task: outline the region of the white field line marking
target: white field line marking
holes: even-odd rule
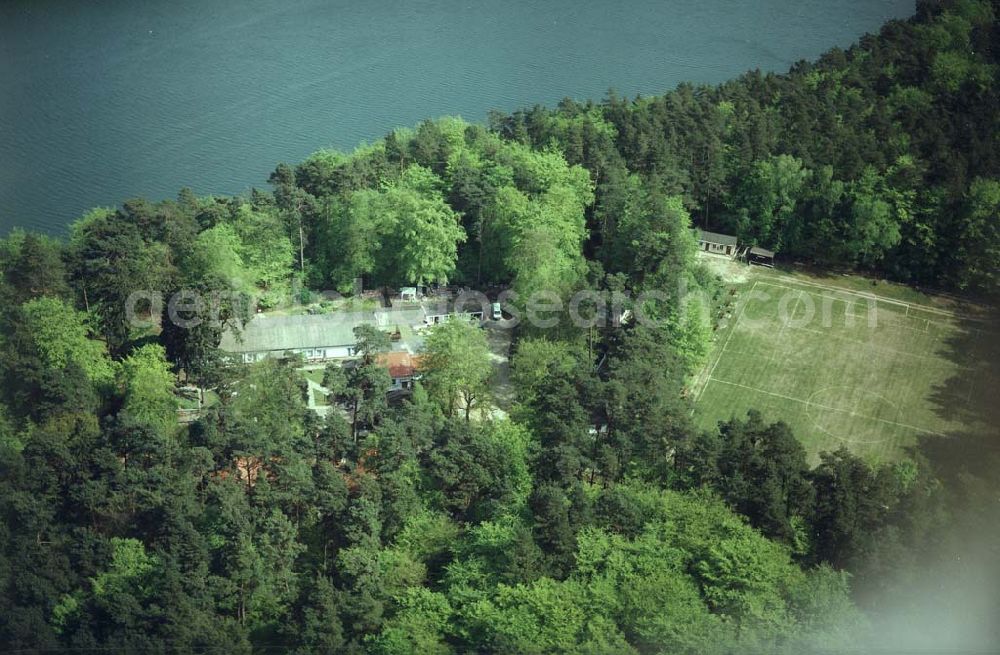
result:
[[[945,436],[941,433],[910,425],[888,420],[856,413],[852,411],[846,410],[792,397],[785,395],[717,378],[712,378],[713,381],[750,390],[753,391],[812,406],[827,410],[843,413],[859,418],[881,422],[938,436]]]
[[[948,318],[975,320],[984,323],[989,319],[962,315],[938,309],[917,305],[909,305],[900,301],[892,300],[866,293],[852,291],[813,283],[801,282],[803,284],[860,297],[869,300],[876,300],[876,312],[879,303],[889,303],[940,314]],[[911,327],[895,321],[879,319],[879,326],[886,325],[894,329],[904,329],[925,334],[931,332],[928,324],[933,323],[945,329],[957,332],[965,331],[974,333],[979,336],[988,335],[1000,336],[1000,332],[996,332],[975,327],[960,328],[956,325],[923,318],[915,318],[914,321],[924,320],[926,324],[921,328]],[[787,285],[764,281],[758,281],[760,284],[788,290],[788,291],[803,291]],[[821,294],[813,294],[824,300],[831,297]],[[858,315],[854,314],[852,309],[852,315],[856,318],[862,318]],[[833,296],[832,300],[843,300]]]
[[[793,330],[801,330],[826,336],[831,338],[843,340],[866,346],[875,354],[891,353],[897,355],[901,355],[926,359],[941,362],[942,367],[948,368],[949,370],[954,369],[970,371],[977,370],[972,367],[967,367],[956,365],[948,365],[939,357],[907,351],[897,350],[892,348],[875,346],[871,342],[859,340],[821,330],[817,330],[813,328],[801,327],[792,327]]]
[[[908,330],[920,334],[926,334],[927,332],[926,326],[922,329],[883,319],[879,319],[879,328],[896,329]]]
[[[846,437],[835,434],[821,425],[817,417],[811,413],[808,414],[813,420],[813,426],[817,429],[834,439],[845,443],[871,445],[883,443],[888,440],[884,438],[874,439],[865,439]],[[890,400],[881,394],[869,392],[864,395],[871,397],[875,397],[896,408],[897,414],[901,411],[898,404]],[[830,387],[826,387],[815,392],[809,396],[808,401],[809,402],[818,395],[827,391],[848,387],[834,385]]]
[[[893,305],[904,309],[904,316],[908,317],[909,308],[913,308],[916,311],[923,311],[952,319],[965,318],[971,320],[986,320],[973,317],[964,316],[945,310],[922,305],[912,304],[880,296],[867,292],[860,292],[827,285],[784,278],[780,278],[792,284],[800,284],[839,294],[853,295],[868,301],[874,301],[876,309],[880,305]],[[761,282],[767,285],[790,290],[797,290],[789,285],[771,282]],[[819,293],[821,298],[829,297]],[[834,296],[834,300],[839,299]]]
[[[780,350],[782,336],[784,332],[788,327],[790,322],[794,319],[794,315],[797,308],[802,301],[802,297],[805,292],[798,290],[798,294],[795,299],[794,304],[789,313],[782,322],[782,324],[777,334],[776,341],[776,346],[773,350],[768,360],[766,368],[770,368],[778,355]]]
[[[792,291],[796,291],[800,294],[796,299],[796,304],[789,316],[782,324],[777,336],[779,341],[785,329],[789,327],[794,330],[801,330],[867,346],[876,354],[889,353],[921,358],[933,361],[940,361],[940,357],[906,351],[897,350],[892,348],[876,346],[871,342],[840,335],[830,331],[824,331],[806,327],[789,326],[789,322],[794,316],[803,294],[812,295],[802,290],[762,281],[761,284],[782,288]],[[927,322],[925,319],[925,325],[923,330],[918,329],[899,324],[891,324],[891,328],[901,328],[923,333],[927,333]],[[772,363],[778,352],[776,348],[769,359],[768,366]],[[955,367],[961,370],[975,370],[970,367]]]
[[[788,315],[783,322],[777,336],[779,342],[784,331],[794,319],[795,313],[798,307],[802,302],[802,298],[805,293],[801,290],[798,290],[798,294],[795,299],[794,303]]]
[[[909,303],[884,297],[868,292],[856,291],[839,287],[812,282],[805,281],[794,278],[782,277],[781,279],[791,284],[799,284],[822,289],[833,292],[850,294],[884,303],[896,305],[908,310],[911,306],[916,309],[953,317],[958,316],[950,311],[921,305],[912,305]],[[785,286],[780,284],[774,284],[774,286]]]
[[[800,288],[779,283],[762,281],[761,284],[789,291],[798,291],[800,294],[805,293],[817,297],[822,301],[828,300],[845,302],[843,298],[827,295],[820,292],[811,291],[807,292]],[[870,294],[866,294],[820,286],[819,288],[832,291],[843,294],[852,295],[864,300],[866,305],[873,300],[874,302],[875,311],[878,312],[878,304],[882,299],[876,297]],[[860,318],[853,313],[853,308],[845,306],[845,316],[850,308],[851,317]],[[821,308],[826,303],[820,303]]]
[[[968,315],[917,303],[909,303],[881,296],[868,292],[856,291],[840,287],[801,280],[788,276],[782,276],[775,274],[774,277],[792,284],[797,284],[814,287],[840,293],[845,293],[875,300],[882,303],[891,304],[906,308],[911,308],[917,311],[924,311],[951,318],[958,318],[982,322],[986,322],[990,319]],[[785,286],[780,284],[770,283],[761,281],[762,284],[771,284],[775,286]]]
[[[694,402],[697,403],[700,399],[711,380],[714,372],[724,355],[729,342],[736,331],[748,303],[757,285],[756,280],[744,299],[735,320],[732,325],[718,357],[707,374],[699,390]]]
[[[860,415],[856,413],[857,408],[861,398],[860,394],[855,394],[855,398],[850,411],[850,416],[855,417]]]
[[[939,371],[942,375],[951,374],[956,371],[960,371],[972,373],[977,372],[977,368],[948,364],[933,356],[894,350],[870,348],[872,358],[882,354],[891,353],[895,355],[903,355],[926,359],[939,364],[935,366],[931,366],[929,370]],[[782,364],[783,370],[790,371],[798,371],[805,370],[813,366],[804,356],[796,359],[786,358]],[[731,357],[755,358],[757,353],[745,350],[728,350],[727,354]]]

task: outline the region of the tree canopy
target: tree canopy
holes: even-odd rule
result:
[[[81,216],[65,241],[17,231],[0,240],[0,494],[0,651],[463,653],[788,653],[859,650],[869,629],[863,590],[884,587],[949,530],[951,502],[978,503],[977,526],[994,524],[996,461],[975,447],[976,465],[947,469],[918,455],[892,462],[864,461],[845,448],[810,459],[790,427],[756,411],[703,431],[693,425],[690,389],[713,335],[705,312],[725,309],[715,280],[699,263],[692,227],[726,230],[787,257],[978,293],[998,292],[1000,181],[995,8],[982,1],[919,2],[916,16],[780,75],[753,72],[712,88],[684,84],[661,96],[539,106],[474,125],[456,118],[428,120],[347,153],[321,150],[297,165],[279,164],[269,179],[273,190],[202,199],[185,189],[172,201],[131,200]],[[397,346],[381,325],[357,328],[355,355],[321,370],[288,353],[250,363],[219,350],[221,337],[260,310],[304,314],[299,299],[334,289],[353,296],[358,277],[367,289],[452,283],[507,296],[503,324],[512,324],[509,371],[481,326],[459,317],[414,331],[424,343],[414,388],[391,394],[385,355]],[[581,327],[561,311],[550,329],[519,321],[536,291],[563,303],[584,289],[594,321]],[[311,301],[309,311],[369,311],[372,296]],[[170,305],[174,291],[198,292],[204,307]],[[688,306],[683,290],[699,292],[709,307]],[[136,306],[134,292],[165,293]]]

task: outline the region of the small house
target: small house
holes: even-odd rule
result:
[[[748,263],[771,267],[773,267],[774,263],[775,252],[760,247],[754,246],[748,251]]]
[[[386,368],[392,381],[391,391],[410,390],[413,385],[413,381],[419,378],[419,371],[420,357],[404,351],[379,354],[377,361],[381,366]]]
[[[738,241],[737,237],[703,230],[697,228],[696,235],[699,245],[699,249],[710,253],[731,256],[735,253]]]

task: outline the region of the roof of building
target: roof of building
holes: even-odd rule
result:
[[[698,240],[723,245],[737,245],[738,241],[736,236],[728,235],[697,229],[696,234]]]
[[[378,356],[378,363],[388,369],[390,377],[395,378],[413,377],[419,367],[421,357],[417,355],[413,355],[408,352],[401,352],[395,352],[383,353]]]
[[[443,316],[455,314],[466,314],[474,312],[484,312],[484,307],[473,298],[464,299],[452,301],[429,301],[422,304],[424,317],[437,316]],[[487,302],[486,309],[490,306]]]
[[[373,313],[361,312],[334,312],[329,314],[282,316],[256,315],[247,323],[238,337],[228,330],[224,332],[220,345],[221,350],[231,352],[255,352],[291,350],[305,348],[348,346],[355,344],[354,327],[364,323],[375,324]]]
[[[755,246],[750,249],[749,254],[752,255],[770,258],[774,258],[776,252],[757,246]]]
[[[452,313],[453,308],[451,302],[447,300],[430,300],[421,303],[422,319],[429,316],[440,315],[444,315]]]
[[[378,324],[385,330],[391,330],[398,326],[406,325],[411,326],[419,325],[424,322],[425,312],[422,306],[409,303],[397,305],[389,309],[383,308],[376,310],[375,314]]]

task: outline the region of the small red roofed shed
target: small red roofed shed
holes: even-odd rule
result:
[[[377,360],[379,364],[387,369],[392,380],[391,390],[410,389],[414,380],[419,378],[419,368],[421,357],[407,352],[401,351],[380,354]]]

